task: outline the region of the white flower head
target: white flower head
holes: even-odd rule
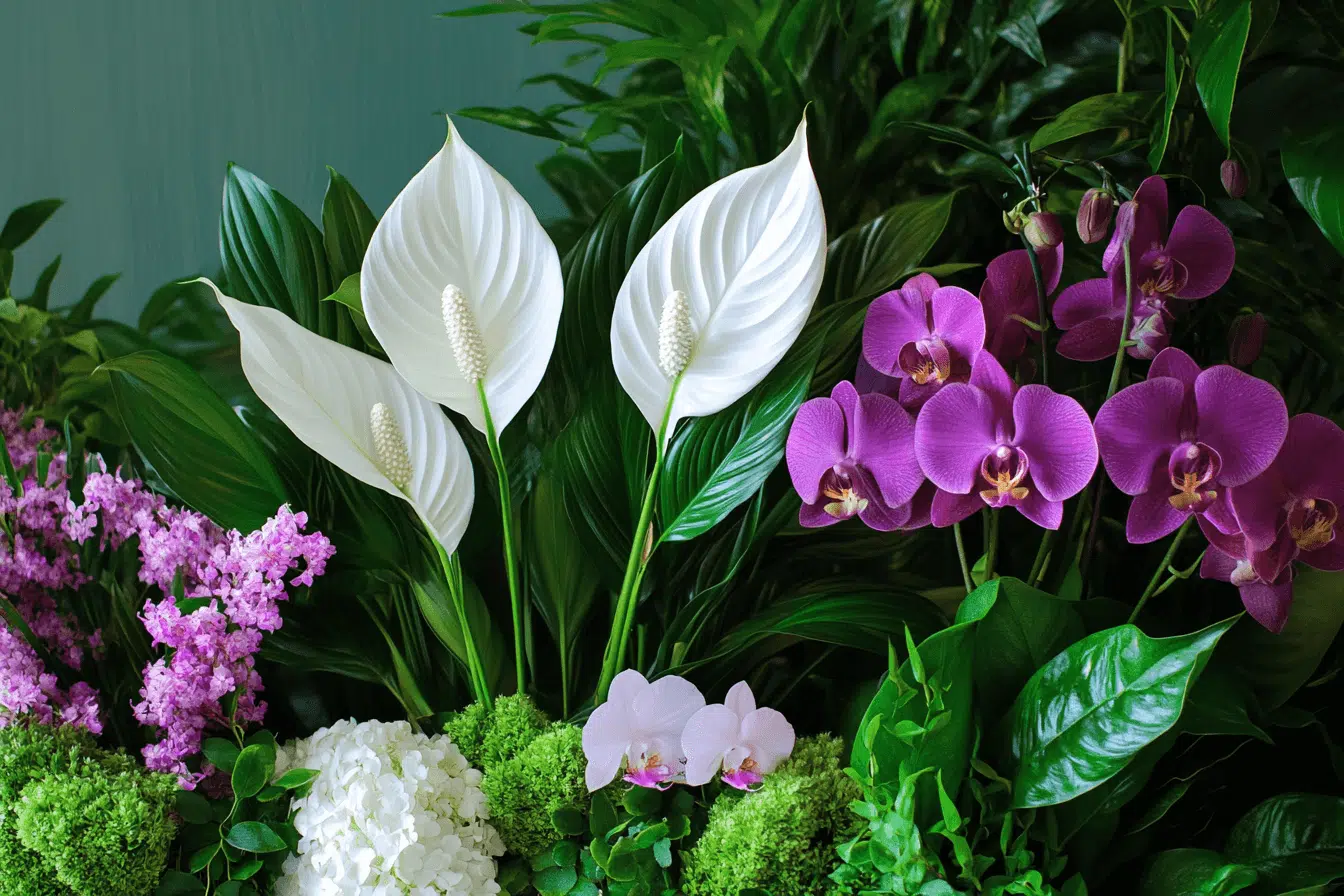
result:
[[[747,790],[759,783],[792,753],[795,742],[794,729],[781,713],[771,708],[757,708],[753,692],[745,682],[739,682],[730,689],[723,704],[713,704],[697,711],[686,724],[682,738],[682,749],[686,759],[686,783],[695,786],[706,784],[722,769],[724,782],[738,789]]]
[[[687,722],[706,702],[694,684],[677,676],[666,676],[651,683],[636,671],[626,670],[617,675],[610,686],[607,701],[594,710],[583,729],[583,746],[587,761],[586,778],[589,791],[597,791],[613,781],[624,766],[624,780],[638,786],[665,789],[683,774],[686,765],[681,750],[681,736]]]

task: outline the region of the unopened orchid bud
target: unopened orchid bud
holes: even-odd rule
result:
[[[1089,244],[1100,242],[1105,239],[1108,233],[1114,208],[1114,197],[1104,189],[1091,188],[1085,192],[1079,207],[1077,218],[1077,232],[1082,242]]]
[[[1247,176],[1244,166],[1238,161],[1234,159],[1227,159],[1222,164],[1220,170],[1221,181],[1225,190],[1230,197],[1236,199],[1242,198],[1247,190]]]
[[[1122,243],[1129,241],[1134,236],[1137,208],[1137,202],[1132,199],[1121,204],[1116,212],[1114,241]]]
[[[1257,360],[1262,350],[1267,329],[1267,321],[1260,312],[1239,315],[1233,320],[1229,332],[1229,359],[1235,367],[1249,367]]]
[[[1014,209],[1002,212],[1002,220],[1005,227],[1010,233],[1016,235],[1021,233],[1025,223],[1018,209]]]
[[[1023,230],[1023,234],[1032,246],[1038,249],[1050,248],[1060,245],[1063,240],[1063,229],[1056,215],[1046,212],[1035,212],[1030,214]]]

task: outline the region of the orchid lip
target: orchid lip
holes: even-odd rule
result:
[[[920,385],[932,383],[941,385],[950,377],[952,370],[952,353],[942,339],[937,336],[931,336],[914,342],[906,343],[899,352],[897,363],[900,370]]]
[[[1170,453],[1168,464],[1169,483],[1175,492],[1167,498],[1172,507],[1179,510],[1203,513],[1218,496],[1217,489],[1205,487],[1214,483],[1221,469],[1221,458],[1216,450],[1201,442],[1183,442]]]
[[[853,482],[857,478],[845,464],[837,464],[823,476],[820,490],[822,495],[833,500],[823,506],[823,510],[828,514],[839,519],[849,519],[867,509],[869,501],[858,493]]]
[[[1309,552],[1322,549],[1334,541],[1335,529],[1339,516],[1338,508],[1333,502],[1322,499],[1305,498],[1294,502],[1288,513],[1288,528],[1293,541],[1301,551]]]
[[[730,786],[738,790],[749,791],[753,790],[764,780],[764,776],[758,771],[754,760],[747,758],[739,768],[727,771],[722,776],[722,780]]]
[[[997,508],[1016,504],[1026,499],[1030,493],[1030,489],[1022,484],[1028,475],[1030,464],[1028,456],[1022,449],[1000,444],[981,461],[980,476],[991,487],[978,492],[989,507]]]
[[[671,769],[661,763],[661,758],[657,753],[645,758],[642,766],[630,765],[622,779],[636,786],[660,790],[667,790],[671,785],[670,781],[673,776]]]

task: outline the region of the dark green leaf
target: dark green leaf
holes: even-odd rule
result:
[[[542,896],[565,896],[578,881],[577,872],[573,866],[567,867],[555,867],[547,868],[537,872],[533,877],[532,884]]]
[[[342,280],[336,292],[326,297],[323,301],[336,302],[347,309],[356,329],[367,347],[379,355],[384,354],[378,341],[368,324],[362,305],[362,298],[360,288],[360,272],[357,270]]]
[[[1297,199],[1308,212],[1322,232],[1340,253],[1344,255],[1344,126],[1332,125],[1308,134],[1292,136],[1285,141],[1282,154],[1283,171]]]
[[[168,869],[164,871],[155,892],[155,896],[198,896],[205,892],[204,884],[194,876],[180,871]]]
[[[323,245],[330,268],[330,282],[340,283],[360,271],[364,255],[377,222],[367,205],[347,179],[328,166],[329,182],[323,201],[322,212]]]
[[[622,799],[622,806],[632,815],[639,817],[651,816],[658,811],[662,804],[662,793],[654,789],[635,786],[629,789]]]
[[[63,204],[63,200],[53,198],[36,201],[18,208],[11,212],[0,232],[0,250],[13,251],[33,236],[38,230]]]
[[[535,111],[522,106],[514,106],[509,108],[486,107],[471,107],[459,109],[456,114],[462,117],[483,121],[504,128],[533,136],[541,137],[567,143],[575,143],[557,128],[553,120]],[[561,120],[564,125],[569,123]]]
[[[234,413],[190,366],[157,352],[145,351],[110,360],[99,369],[109,371],[118,412],[134,444],[174,496],[224,527],[249,532],[259,528],[287,499],[284,488],[264,449]]]
[[[221,844],[217,841],[209,844],[193,853],[189,858],[188,867],[192,873],[197,873],[209,865],[221,848]]]
[[[248,821],[232,825],[226,836],[226,842],[235,847],[246,852],[259,853],[266,853],[283,851],[289,848],[285,840],[268,825],[262,822]]]
[[[1268,743],[1272,742],[1264,730],[1252,721],[1252,711],[1257,709],[1254,695],[1248,686],[1223,663],[1215,661],[1201,676],[1189,695],[1180,723],[1181,730],[1194,735],[1240,735],[1254,738]],[[1230,650],[1234,634],[1229,634],[1225,650]]]
[[[875,218],[841,235],[829,246],[825,280],[819,304],[873,297],[891,287],[920,264],[941,235],[951,216],[955,193],[946,193],[905,202],[889,208]]]
[[[1178,57],[1173,44],[1173,21],[1168,17],[1166,32],[1164,103],[1151,138],[1148,159],[1151,169],[1155,172],[1159,171],[1168,146],[1172,118],[1179,96],[1184,73],[1184,60]]]
[[[1046,57],[1034,13],[1030,4],[1016,4],[1016,10],[999,29],[999,36],[1037,62],[1042,66],[1046,65]]]
[[[303,768],[294,768],[286,771],[274,781],[275,786],[287,789],[295,789],[314,780],[319,774],[318,770]]]
[[[581,835],[587,831],[587,825],[583,814],[578,808],[562,808],[552,812],[552,824],[556,831],[564,837],[573,837]]]
[[[665,837],[656,841],[652,846],[652,850],[656,863],[661,867],[665,869],[670,868],[672,863],[672,858],[671,841]]]
[[[74,324],[84,324],[88,323],[98,302],[107,291],[121,277],[119,273],[102,275],[92,283],[78,302],[70,308],[66,315],[68,321]]]
[[[1229,835],[1225,851],[1229,859],[1255,868],[1260,873],[1260,883],[1267,893],[1278,893],[1327,884],[1344,876],[1344,797],[1291,793],[1270,798],[1258,805],[1237,822]]]
[[[237,798],[248,798],[254,796],[270,781],[274,771],[275,748],[267,745],[256,744],[245,747],[236,760],[231,775],[231,786]]]
[[[265,863],[259,859],[254,859],[233,868],[230,875],[231,879],[235,881],[244,881],[250,879],[259,872]]]
[[[36,282],[33,293],[25,300],[25,304],[29,305],[39,310],[47,310],[49,303],[50,291],[52,284],[61,264],[62,256],[58,255],[40,274]],[[4,284],[0,282],[0,295],[4,294]]]
[[[558,476],[554,470],[543,466],[534,483],[529,505],[529,524],[524,529],[528,555],[536,574],[532,577],[536,604],[546,626],[560,650],[565,688],[569,683],[569,658],[596,597],[599,583],[598,567],[588,553],[570,521]],[[581,814],[576,823],[582,827]],[[578,831],[561,831],[567,835]]]
[[[1140,123],[1153,104],[1156,95],[1148,92],[1129,92],[1120,94],[1106,94],[1089,97],[1074,104],[1037,130],[1033,136],[1030,145],[1032,150],[1038,150],[1060,142],[1105,129],[1124,128]]]
[[[999,178],[1009,183],[1019,183],[1019,177],[1008,164],[1004,162],[1001,155],[993,146],[961,129],[945,125],[925,122],[908,122],[900,126],[905,129],[921,133],[936,141],[955,145],[984,157],[991,165]]]
[[[217,768],[227,773],[231,773],[240,753],[238,747],[231,741],[221,738],[207,738],[202,745],[202,752],[207,760]]]
[[[1176,849],[1157,854],[1148,866],[1139,885],[1138,896],[1229,896],[1255,883],[1257,876],[1254,870],[1228,861],[1218,853],[1202,849]]]
[[[175,808],[178,815],[189,824],[204,824],[211,820],[211,812],[209,804],[205,797],[194,791],[181,791],[176,794],[175,801]]]
[[[1237,79],[1251,24],[1251,0],[1241,0],[1226,19],[1222,21],[1199,62],[1195,75],[1196,87],[1215,132],[1226,148],[1230,148],[1230,122]]]
[[[1014,707],[1012,750],[1018,765],[1014,786],[1014,805],[1020,809],[1058,804],[1086,793],[1120,772],[1140,749],[1170,730],[1180,717],[1189,688],[1198,677],[1214,647],[1236,619],[1229,619],[1187,636],[1151,640],[1132,624],[1102,631],[1077,642],[1039,670],[1020,693]]]

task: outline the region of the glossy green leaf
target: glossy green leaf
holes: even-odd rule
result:
[[[1058,804],[1090,791],[1120,772],[1141,749],[1173,727],[1180,716],[1189,689],[1202,671],[1214,647],[1236,619],[1229,619],[1189,635],[1162,639],[1150,639],[1132,624],[1098,632],[1072,645],[1039,670],[1020,693],[1013,708],[1012,753],[1018,765],[1014,787],[1014,805],[1020,809]]]
[[[189,824],[202,824],[208,822],[212,816],[208,800],[203,796],[195,791],[180,791],[175,796],[175,810],[182,819]]]
[[[164,871],[155,892],[155,896],[198,896],[205,893],[204,884],[194,876],[178,870],[170,869]]]
[[[1258,805],[1239,820],[1229,835],[1225,850],[1229,859],[1255,868],[1260,874],[1260,885],[1266,896],[1329,883],[1344,878],[1344,797],[1314,794],[1290,793],[1272,797]]]
[[[1309,680],[1330,648],[1344,621],[1344,573],[1303,568],[1295,577],[1292,609],[1283,631],[1276,634],[1267,631],[1248,616],[1242,618],[1228,635],[1224,651],[1220,651],[1215,663],[1229,662],[1254,691],[1262,708],[1267,712],[1279,708]]]
[[[1037,62],[1042,66],[1046,65],[1046,58],[1032,5],[1017,3],[1014,11],[999,29],[999,36]]]
[[[283,485],[264,449],[233,411],[195,371],[181,361],[148,350],[113,359],[100,367],[109,373],[119,415],[134,444],[173,495],[224,527],[247,532],[259,528],[287,499]]]
[[[332,283],[321,233],[298,207],[259,178],[235,164],[227,170],[220,227],[220,257],[232,296],[247,303],[277,308],[308,329],[332,339],[339,336],[337,308],[323,305],[322,299],[332,292]]]
[[[1255,883],[1257,876],[1255,869],[1229,862],[1218,853],[1207,849],[1172,849],[1157,854],[1148,865],[1139,884],[1137,896],[1229,896],[1245,889]]]
[[[237,798],[246,798],[256,795],[270,780],[274,772],[275,756],[275,748],[269,745],[256,744],[245,747],[236,759],[231,775],[231,786]]]
[[[1155,95],[1149,92],[1127,92],[1093,96],[1082,100],[1069,107],[1036,131],[1030,142],[1031,149],[1036,150],[1102,130],[1129,127],[1141,122],[1154,103]]]
[[[330,282],[341,283],[360,271],[363,258],[377,221],[365,202],[347,179],[328,166],[329,182],[323,201],[321,217],[323,243],[330,270]]]
[[[415,574],[410,581],[413,596],[424,620],[438,640],[465,666],[467,654],[458,616],[437,558],[425,549],[425,555],[417,557]],[[487,682],[494,686],[501,684],[501,676],[506,675],[505,648],[501,632],[495,625],[479,589],[471,579],[464,579],[467,620],[485,669]],[[407,673],[406,685],[416,687],[414,677]],[[398,661],[394,653],[394,664]]]
[[[456,112],[457,116],[481,121],[521,133],[567,143],[571,142],[562,131],[557,128],[553,120],[542,114],[522,106],[504,107],[469,107],[460,109]]]
[[[380,345],[369,325],[363,309],[360,288],[360,274],[358,270],[343,279],[335,293],[325,297],[324,301],[338,303],[346,308],[354,325],[366,347],[380,355],[384,354]]]
[[[1197,735],[1240,735],[1271,743],[1271,739],[1259,725],[1252,721],[1252,713],[1259,714],[1255,696],[1248,685],[1227,666],[1215,660],[1202,674],[1189,695],[1180,723],[1181,731]],[[1234,634],[1229,634],[1225,649],[1230,653]]]
[[[1215,132],[1224,145],[1230,150],[1230,123],[1237,80],[1251,25],[1251,0],[1241,0],[1221,24],[1198,63],[1195,75],[1196,88]]]
[[[944,231],[950,219],[956,192],[920,198],[893,206],[876,217],[836,238],[829,246],[825,278],[818,304],[827,304],[855,298],[871,298],[897,284],[900,279],[920,264]]]
[[[758,386],[733,405],[708,417],[694,418],[682,426],[669,447],[660,484],[661,541],[689,540],[711,529],[756,492],[783,457],[786,437],[797,409],[806,398],[826,332],[825,327],[813,324]]]
[[[544,869],[533,875],[532,884],[542,896],[564,896],[578,883],[578,877],[575,868],[571,867],[553,867]]]
[[[266,853],[283,851],[289,848],[283,838],[265,823],[256,821],[246,821],[233,825],[228,831],[225,838],[227,843],[243,851],[255,853]]]
[[[12,252],[32,237],[63,204],[63,200],[51,198],[36,201],[20,207],[11,212],[0,230],[0,249]]]
[[[1169,17],[1166,28],[1165,70],[1165,85],[1163,105],[1151,138],[1148,159],[1152,171],[1159,171],[1168,146],[1172,118],[1179,96],[1184,74],[1184,60],[1176,53],[1173,36],[1173,22]]]
[[[202,745],[202,752],[206,759],[217,768],[225,772],[231,772],[240,753],[238,748],[232,741],[217,737],[205,739]]]
[[[1307,134],[1290,136],[1285,142],[1282,153],[1282,165],[1289,184],[1298,200],[1311,216],[1322,232],[1340,253],[1344,255],[1344,126],[1332,125]]]

